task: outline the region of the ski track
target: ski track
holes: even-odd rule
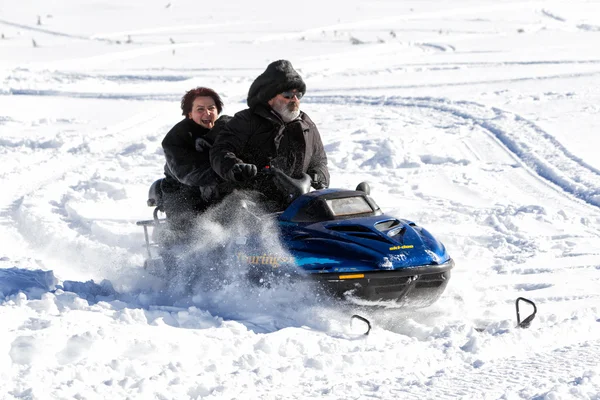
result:
[[[110,39],[113,38],[120,38],[133,35],[145,35],[184,32],[213,29],[219,27],[223,27],[239,25],[258,24],[265,24],[266,22],[257,21],[247,22],[230,22],[207,24],[188,25],[178,26],[171,26],[148,29],[103,33],[93,34],[88,36],[71,34],[52,30],[29,25],[16,23],[11,21],[0,19],[0,24],[30,31],[43,33],[55,36],[64,37],[81,40],[100,41],[114,43],[122,39]]]
[[[558,79],[592,77],[600,75],[600,71],[594,71],[590,72],[574,73],[555,74],[543,76],[539,75],[521,77],[515,78],[497,79],[475,80],[471,81],[455,82],[426,83],[422,84],[393,85],[377,86],[347,87],[342,87],[322,89],[311,90],[311,93],[321,93],[325,94],[329,92],[347,92],[373,90],[396,90],[426,88],[441,88],[467,86],[490,84],[503,84],[521,82],[533,81],[554,80]]]
[[[578,29],[583,31],[594,32],[600,32],[600,25],[586,24],[568,24],[567,19],[561,16],[546,9],[542,9],[541,12],[544,16],[556,21],[566,24],[570,25]]]
[[[414,43],[415,46],[423,48],[423,50],[427,50],[431,49],[436,50],[440,52],[444,52],[455,51],[455,47],[452,45],[443,44],[431,43],[423,42],[421,43]]]
[[[245,21],[241,22],[228,22],[208,24],[204,23],[200,24],[176,26],[170,26],[148,29],[125,31],[105,33],[100,33],[90,36],[91,39],[97,39],[101,38],[105,39],[113,37],[122,37],[130,35],[141,35],[158,34],[180,32],[185,32],[203,30],[209,30],[220,27],[224,27],[240,25],[245,25],[266,24],[269,22],[263,21]]]
[[[458,70],[463,67],[472,68],[499,68],[507,66],[536,66],[559,65],[600,65],[600,60],[549,60],[545,61],[508,61],[486,62],[455,62],[433,63],[410,63],[399,66],[391,67],[373,68],[366,71],[346,71],[344,76],[364,76],[365,74],[378,75],[383,73],[388,74],[393,74],[397,72],[404,72],[416,68],[420,68],[427,71],[435,71]],[[461,82],[433,84],[409,85],[403,85],[402,88],[432,87],[453,86],[459,86],[467,84],[483,84],[489,82],[503,83],[505,82],[510,83],[514,81],[523,81],[541,79],[558,79],[562,77],[558,75],[550,75],[546,77],[537,75],[534,77],[512,78],[497,80],[478,81],[465,83]],[[322,92],[327,92],[333,89],[310,90],[315,93]],[[594,76],[598,72],[588,72],[589,75]],[[344,88],[344,90],[358,90],[353,88]],[[367,87],[361,87],[360,90],[364,90]],[[572,76],[573,72],[567,75]],[[450,45],[444,45],[451,47]]]
[[[596,32],[600,32],[600,27],[599,25],[583,24],[579,24],[575,26],[577,27],[577,28],[585,31]]]
[[[595,207],[600,207],[600,171],[572,154],[551,135],[532,122],[516,114],[496,108],[491,108],[474,102],[464,101],[451,101],[445,98],[367,97],[319,96],[321,97],[307,97],[307,101],[317,103],[347,104],[352,103],[391,107],[424,107],[451,114],[481,127],[513,154],[529,170],[546,181],[559,187],[564,191]]]
[[[89,99],[127,100],[144,101],[167,101],[171,102],[180,100],[182,96],[171,94],[141,94],[115,93],[105,92],[101,93],[97,92],[76,92],[46,89],[9,89],[9,95],[22,96],[50,96],[76,98]]]
[[[541,11],[542,15],[543,15],[553,20],[561,22],[566,22],[566,19],[552,12],[545,9],[542,9]]]
[[[91,38],[87,36],[70,34],[60,32],[28,25],[16,23],[9,21],[0,19],[0,24],[1,24],[21,29],[48,34],[50,35],[64,37],[81,40],[90,40],[107,41],[106,39],[98,38]]]
[[[137,48],[107,52],[103,54],[84,57],[80,57],[41,62],[31,61],[21,66],[21,68],[28,69],[28,68],[44,70],[63,69],[61,70],[78,69],[94,69],[106,64],[110,64],[119,61],[123,61],[139,57],[148,56],[164,52],[171,52],[177,49],[183,48],[202,47],[211,47],[217,44],[212,41],[202,41],[200,42],[195,42],[168,44],[157,44],[145,46],[138,46],[134,43]]]
[[[37,71],[33,72],[17,67],[10,76],[9,74],[4,80],[8,82],[30,82],[34,80],[45,83],[49,82],[74,83],[84,82],[87,80],[94,80],[114,82],[121,84],[126,83],[170,82],[178,82],[193,79],[195,75],[189,74],[185,75],[179,74],[151,74],[147,73],[141,74],[99,74],[95,75],[87,73],[55,71]]]

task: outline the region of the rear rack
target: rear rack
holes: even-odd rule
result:
[[[148,228],[149,226],[153,227],[157,227],[160,225],[165,223],[167,221],[164,219],[160,219],[158,216],[158,212],[161,211],[159,207],[155,207],[153,214],[153,220],[147,220],[137,221],[136,224],[138,226],[143,226],[146,248],[148,255],[149,259],[153,258],[152,257],[151,250],[152,244],[149,237]]]

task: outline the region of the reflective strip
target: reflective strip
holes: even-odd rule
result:
[[[344,279],[359,279],[364,278],[364,274],[350,274],[348,275],[341,275],[340,274],[339,279],[343,280]]]

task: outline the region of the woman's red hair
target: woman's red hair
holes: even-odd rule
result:
[[[192,89],[185,93],[181,100],[181,104],[182,114],[187,117],[192,110],[193,101],[198,97],[211,97],[215,103],[219,114],[221,114],[223,107],[223,103],[219,95],[213,90],[209,88],[201,87],[196,88]]]

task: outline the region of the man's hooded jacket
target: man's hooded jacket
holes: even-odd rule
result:
[[[263,73],[254,81],[249,90],[247,101],[249,108],[239,112],[223,127],[216,139],[210,154],[211,164],[216,173],[225,179],[229,178],[229,173],[235,164],[240,163],[255,164],[259,170],[268,165],[279,168],[289,176],[297,178],[306,173],[313,179],[315,187],[329,187],[329,174],[326,155],[318,129],[311,119],[302,111],[296,120],[285,123],[277,113],[271,109],[267,102],[281,92],[294,89],[305,94],[306,85],[289,61],[280,60],[271,63]],[[259,180],[247,184],[248,188],[265,192],[261,186],[265,183]]]

